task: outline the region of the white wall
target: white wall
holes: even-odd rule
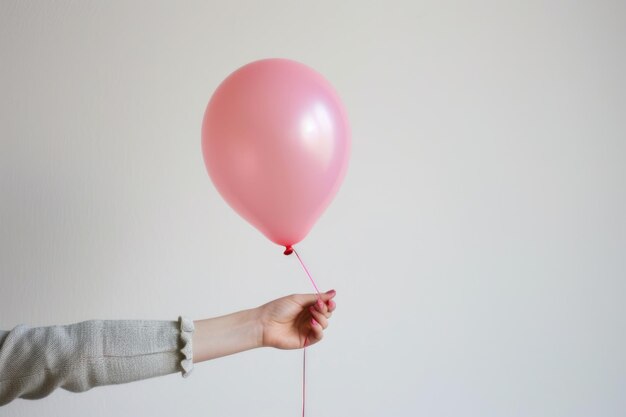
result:
[[[290,57],[318,69],[334,84],[346,103],[353,129],[353,156],[343,189],[299,249],[322,288],[337,288],[338,309],[324,341],[309,352],[309,416],[619,416],[626,410],[626,88],[626,4],[621,1],[558,2],[554,1],[288,2],[0,1],[0,328],[68,323],[95,318],[175,319],[180,313],[198,319],[249,307],[292,292],[310,292],[310,285],[296,262],[231,211],[212,186],[202,163],[199,138],[202,113],[213,90],[230,71],[252,60],[267,57]],[[300,404],[301,353],[267,350],[250,352],[198,365],[188,380],[176,375],[76,394],[60,391],[40,401],[18,400],[0,409],[1,416],[298,416]]]

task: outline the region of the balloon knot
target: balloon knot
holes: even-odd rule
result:
[[[289,255],[294,252],[293,251],[293,250],[292,246],[286,246],[285,248],[284,255]]]

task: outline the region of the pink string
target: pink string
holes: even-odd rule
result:
[[[302,417],[305,417],[305,410],[306,388],[306,344],[308,340],[308,336],[306,339],[305,337],[305,345],[303,349],[303,371],[302,376],[303,374],[302,387]]]
[[[292,249],[293,251],[296,255],[299,261],[310,280],[317,293],[319,299],[321,295],[319,290],[309,271],[303,262],[297,251],[293,247]]]
[[[302,417],[305,417],[305,411],[306,389],[306,349],[308,341],[308,335],[305,339],[303,350],[303,367],[302,390]],[[292,249],[295,254],[297,258],[310,280],[318,296],[318,300],[322,298],[319,290],[307,267],[305,265],[298,253],[294,248],[291,247],[286,250]]]

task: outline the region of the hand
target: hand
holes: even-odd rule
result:
[[[332,299],[335,295],[335,290],[319,295],[320,303],[316,294],[297,294],[278,299],[256,308],[242,311],[219,317],[193,321],[195,328],[192,341],[194,363],[216,358],[263,346],[285,349],[295,349],[311,345],[321,340],[329,319],[336,306]]]
[[[259,307],[259,316],[262,326],[262,346],[284,349],[297,349],[317,343],[323,338],[323,330],[328,327],[328,320],[337,306],[332,299],[337,293],[332,290],[318,296],[317,294],[296,294],[277,299]]]

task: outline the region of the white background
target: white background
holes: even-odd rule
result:
[[[206,103],[218,83],[238,66],[263,57],[288,57],[314,67],[332,82],[345,102],[353,128],[353,151],[348,176],[334,201],[299,249],[322,289],[336,288],[338,308],[323,343],[310,350],[308,416],[623,416],[626,409],[626,143],[626,4],[621,1],[328,2],[16,1],[0,1],[0,326],[65,324],[90,319],[176,319],[180,314],[198,319],[252,307],[282,295],[312,290],[298,264],[234,213],[220,198],[207,176],[200,152],[200,125]],[[300,416],[301,352],[261,349],[197,365],[188,380],[176,374],[126,385],[100,387],[79,395],[60,390],[40,401],[17,400],[0,410],[1,416]]]

